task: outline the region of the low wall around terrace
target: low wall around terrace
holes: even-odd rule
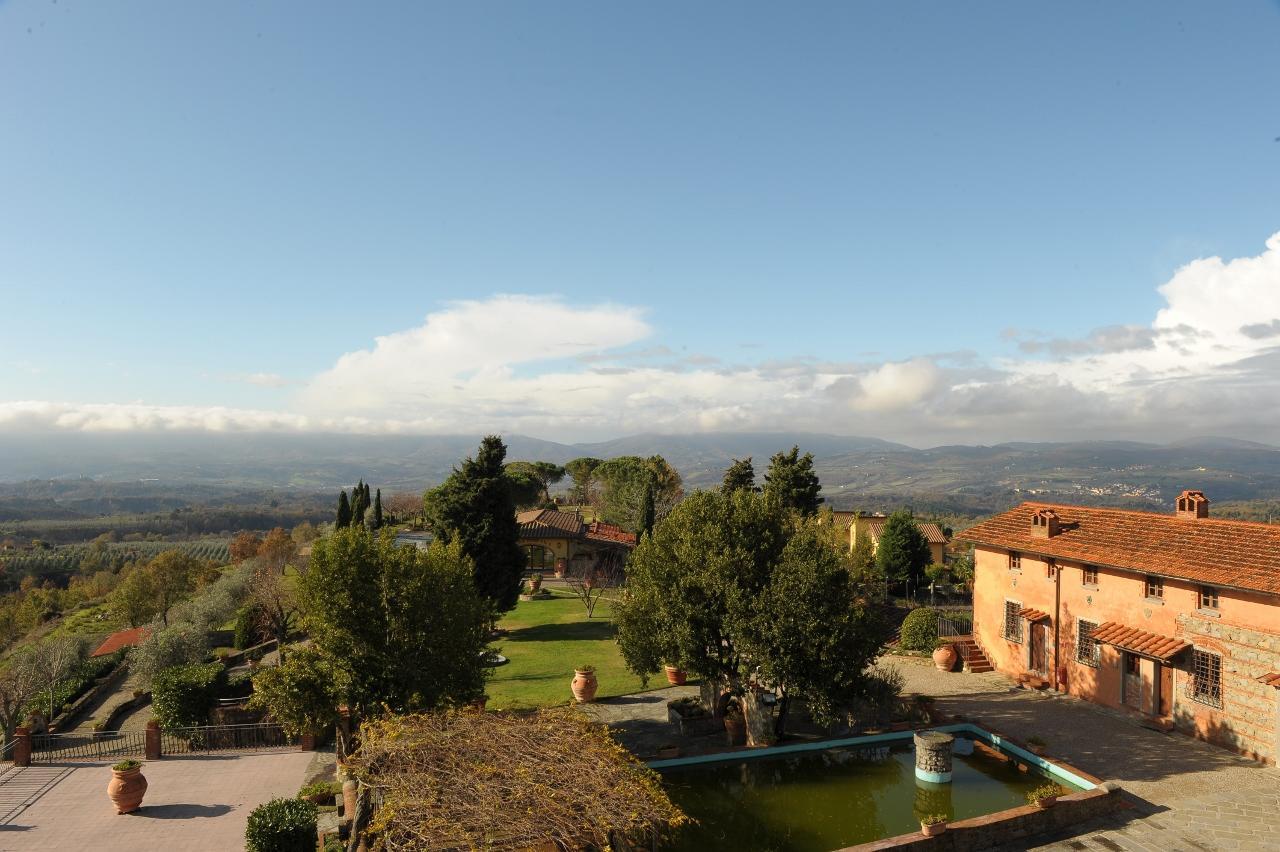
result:
[[[1043,809],[1030,805],[951,823],[943,834],[935,837],[924,837],[920,831],[842,849],[837,852],[880,852],[887,850],[902,852],[976,852],[1002,846],[1012,846],[1033,837],[1070,829],[1092,819],[1111,814],[1124,805],[1120,786],[1114,782],[1105,782],[1097,788],[1060,797],[1052,808]]]

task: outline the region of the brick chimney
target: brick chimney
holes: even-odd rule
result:
[[[1202,491],[1196,490],[1184,490],[1176,500],[1175,517],[1182,519],[1200,519],[1209,517],[1209,501]]]
[[[1060,518],[1052,509],[1042,508],[1034,511],[1031,516],[1032,536],[1038,538],[1050,538],[1060,533]]]

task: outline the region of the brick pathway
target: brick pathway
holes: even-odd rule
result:
[[[942,673],[924,661],[902,658],[889,659],[907,678],[906,690],[935,695],[943,712],[963,715],[1022,739],[1035,734],[1047,742],[1048,753],[1099,777],[1120,782],[1133,809],[1105,821],[1082,826],[1070,837],[1048,838],[1029,848],[1083,852],[1203,852],[1207,850],[1280,851],[1280,772],[1179,734],[1163,734],[1141,727],[1128,717],[1069,697],[1014,688],[1012,683],[998,674],[971,675]]]
[[[80,764],[12,770],[0,779],[0,803],[11,813],[0,826],[0,852],[45,852],[92,849],[96,852],[131,852],[145,849],[181,850],[185,852],[221,852],[243,848],[245,827],[250,810],[270,798],[295,796],[315,755],[301,751],[166,759],[145,763],[143,771],[150,784],[141,809],[130,815],[117,815],[105,793],[111,775],[108,764]],[[11,783],[11,795],[4,793]]]

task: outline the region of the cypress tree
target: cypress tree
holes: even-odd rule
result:
[[[335,527],[339,529],[349,527],[352,520],[352,509],[348,499],[346,491],[342,490],[340,494],[335,522]]]
[[[654,487],[652,482],[648,482],[644,489],[640,514],[637,540],[641,540],[647,535],[651,534],[655,521]]]
[[[373,505],[374,521],[374,529],[380,529],[383,525],[383,511],[381,501],[380,487],[376,492]]]
[[[518,599],[521,579],[526,563],[525,553],[517,544],[518,532],[512,488],[504,467],[506,447],[498,436],[488,436],[482,442],[475,458],[466,458],[443,484],[432,492],[426,506],[434,533],[446,544],[458,540],[464,554],[473,561],[476,585],[481,594],[487,596],[498,613],[513,608]]]
[[[726,493],[738,490],[757,491],[752,456],[741,460],[735,459],[725,473],[722,488]]]

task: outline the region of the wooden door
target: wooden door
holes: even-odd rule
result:
[[[1157,691],[1158,703],[1153,709],[1153,716],[1168,716],[1172,714],[1173,698],[1173,669],[1168,665],[1161,663],[1157,663],[1158,674],[1157,679],[1158,687]]]
[[[1030,667],[1033,672],[1043,677],[1047,675],[1047,627],[1039,623],[1033,623],[1030,627]]]
[[[1126,706],[1139,711],[1143,710],[1142,691],[1141,658],[1133,654],[1125,652],[1123,656],[1123,699]]]

